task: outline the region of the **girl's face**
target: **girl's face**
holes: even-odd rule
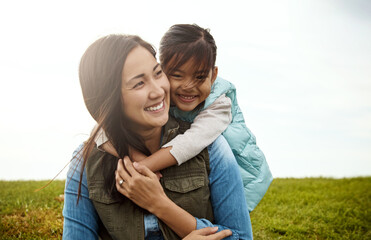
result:
[[[211,91],[211,87],[217,76],[218,69],[216,67],[210,70],[205,78],[204,73],[201,69],[195,71],[193,60],[191,59],[179,68],[174,71],[169,75],[171,100],[180,110],[185,111],[192,111],[208,97]],[[204,81],[200,83],[200,79],[206,78]]]
[[[170,99],[169,92],[170,89],[169,82],[161,67],[151,53],[143,47],[138,46],[129,53],[125,62],[122,74],[122,88],[123,110],[126,115],[131,121],[132,126],[138,131],[144,130],[148,130],[165,125],[168,120],[168,115]]]

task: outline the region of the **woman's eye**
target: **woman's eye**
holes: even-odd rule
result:
[[[160,70],[156,72],[156,76],[158,77],[162,75],[163,71],[161,70]]]
[[[133,89],[137,88],[144,84],[144,83],[145,82],[141,81],[137,83],[133,86]]]

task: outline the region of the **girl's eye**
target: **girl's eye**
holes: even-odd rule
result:
[[[171,74],[171,77],[176,78],[181,78],[181,75],[177,74]]]
[[[145,82],[141,81],[137,83],[133,86],[133,89],[137,88],[143,85],[144,83]]]
[[[199,75],[195,77],[197,78],[195,79],[202,80],[204,79],[208,76],[203,75]]]

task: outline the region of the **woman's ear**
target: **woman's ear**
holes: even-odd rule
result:
[[[211,82],[213,84],[217,77],[218,73],[218,68],[216,65],[212,71],[212,75]]]

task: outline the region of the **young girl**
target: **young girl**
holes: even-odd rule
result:
[[[214,141],[222,133],[230,145],[238,163],[244,186],[246,200],[250,212],[255,208],[264,195],[273,179],[264,155],[256,144],[255,137],[246,126],[242,113],[237,103],[236,90],[233,84],[221,78],[217,77],[218,69],[215,65],[217,48],[214,40],[209,31],[196,25],[184,24],[178,24],[171,27],[162,38],[160,45],[160,62],[170,82],[171,106],[170,113],[176,118],[193,123],[190,128],[183,135],[179,135],[154,154],[148,157],[134,154],[130,157],[134,160],[139,161],[153,171],[157,171],[176,164],[181,164],[195,156]],[[103,131],[96,140],[98,148],[118,156],[114,146],[108,141]],[[158,106],[154,106],[147,110],[155,111]]]

